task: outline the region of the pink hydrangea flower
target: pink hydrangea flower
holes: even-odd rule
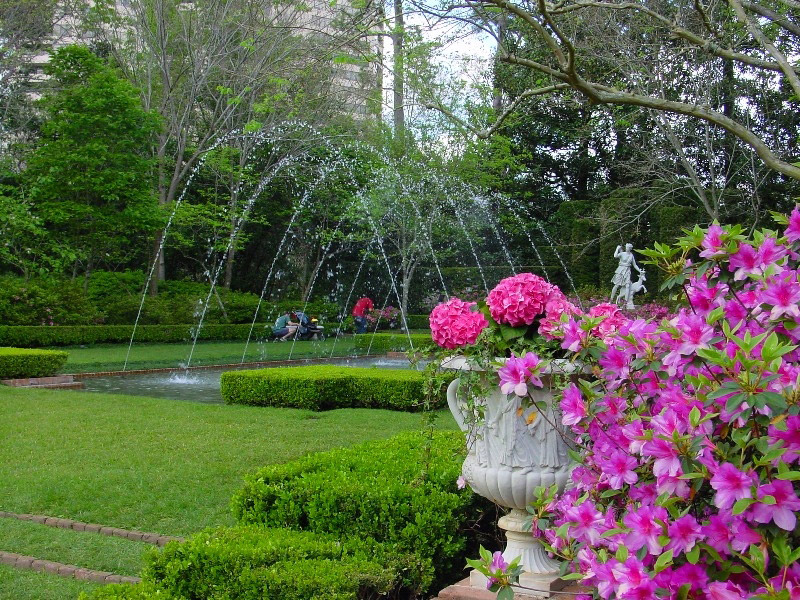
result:
[[[487,301],[491,315],[498,323],[511,325],[515,327],[532,324],[536,318],[544,312],[546,304],[554,287],[544,279],[532,273],[522,273],[517,275],[504,279],[488,294]]]
[[[616,304],[608,303],[602,303],[591,307],[588,313],[590,317],[606,317],[591,331],[606,342],[614,333],[624,325],[628,320]]]
[[[472,302],[468,303],[454,297],[447,302],[440,304],[433,309],[429,318],[432,338],[441,347],[451,349],[474,344],[481,331],[488,326],[488,322],[483,314],[475,310],[476,303]]]
[[[554,287],[545,305],[545,313],[539,324],[539,333],[549,340],[555,339],[562,336],[555,335],[563,326],[561,319],[562,314],[571,315],[580,315],[581,311],[567,299],[565,295],[556,287]]]

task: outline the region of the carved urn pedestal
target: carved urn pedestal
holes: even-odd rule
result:
[[[491,380],[487,394],[475,400],[483,408],[483,419],[477,423],[470,423],[463,398],[459,393],[460,379],[454,380],[447,389],[448,405],[457,423],[467,437],[468,453],[462,468],[463,477],[474,491],[501,506],[512,509],[497,522],[506,533],[507,543],[502,555],[508,564],[519,555],[524,571],[514,592],[519,596],[546,597],[565,586],[558,577],[560,562],[552,559],[524,525],[528,516],[526,508],[534,499],[534,492],[537,487],[549,487],[556,483],[560,492],[567,485],[574,464],[568,454],[568,447],[562,434],[560,409],[552,402],[552,377],[556,372],[571,376],[579,370],[566,362],[554,362],[542,378],[544,388],[528,387],[534,399],[547,407],[543,414],[534,406],[523,410],[519,396],[502,394],[497,382]],[[466,371],[481,371],[463,358],[451,358],[444,362],[442,367]],[[486,577],[474,570],[469,577],[473,587],[486,589]]]

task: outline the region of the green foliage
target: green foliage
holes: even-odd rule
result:
[[[132,325],[99,325],[90,326],[0,326],[0,343],[21,347],[69,346],[102,343],[128,343],[134,330]],[[195,324],[179,324],[177,325],[143,325],[136,328],[136,342],[183,342],[191,340]],[[242,341],[246,339],[250,329],[250,325],[209,324],[202,327],[198,339],[203,340],[231,340]],[[254,334],[259,334],[257,329]]]
[[[358,334],[354,336],[354,349],[356,353],[365,353],[368,351],[376,354],[384,352],[393,351],[403,352],[412,350],[412,344],[415,351],[423,348],[432,344],[432,339],[429,334],[408,334],[397,332],[399,333],[372,333]]]
[[[92,593],[81,593],[77,600],[177,600],[172,595],[148,582],[143,582],[135,585],[127,584],[115,584],[98,586]]]
[[[462,570],[464,553],[469,549],[476,550],[479,536],[489,533],[480,517],[492,508],[490,502],[466,490],[457,491],[456,484],[464,454],[463,435],[458,432],[438,432],[427,434],[415,432],[400,435],[387,440],[366,443],[356,447],[307,456],[291,463],[267,467],[248,477],[244,487],[232,499],[233,514],[242,522],[368,539],[387,544],[401,552],[413,553],[439,583]],[[430,579],[416,582],[423,590],[430,586]]]
[[[49,376],[55,374],[61,370],[67,361],[68,354],[62,351],[48,350],[35,350],[22,348],[0,347],[0,379],[6,379]]]
[[[304,367],[274,368],[259,370],[225,372],[221,377],[221,392],[225,403],[302,408],[319,411],[341,408],[380,408],[409,411],[421,410],[423,403],[423,379],[421,373],[410,369],[389,369],[342,367],[330,365],[317,365]]]
[[[97,310],[88,299],[81,286],[76,281],[59,278],[36,278],[27,280],[17,277],[7,276],[0,278],[0,322],[7,326],[18,325],[85,325],[97,322],[101,317]]]
[[[410,559],[393,553],[370,540],[338,539],[334,536],[249,525],[204,531],[193,536],[184,543],[170,543],[162,550],[153,550],[148,556],[142,579],[177,597],[190,598],[253,600],[270,599],[347,600],[385,595],[400,587],[401,570],[407,567]]]
[[[112,264],[130,258],[131,248],[141,247],[141,236],[153,231],[161,221],[152,185],[153,161],[149,153],[150,144],[160,125],[157,115],[142,108],[137,90],[84,46],[67,46],[54,53],[47,69],[54,87],[40,102],[46,118],[42,126],[42,142],[29,158],[26,177],[30,185],[30,195],[40,216],[51,230],[67,243],[88,272],[99,263]]]

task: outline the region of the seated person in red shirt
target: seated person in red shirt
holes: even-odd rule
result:
[[[367,326],[366,313],[374,309],[373,301],[367,297],[361,297],[356,303],[352,311],[354,317],[356,328],[356,333],[365,333]]]

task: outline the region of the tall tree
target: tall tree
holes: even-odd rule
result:
[[[73,273],[82,272],[88,280],[92,270],[100,266],[113,267],[128,263],[140,237],[151,234],[160,221],[152,184],[153,164],[147,150],[161,127],[158,115],[141,107],[138,91],[84,46],[67,46],[54,53],[47,68],[52,87],[40,103],[45,116],[40,145],[29,158],[26,176],[34,209],[49,228],[68,244],[76,256]]]

